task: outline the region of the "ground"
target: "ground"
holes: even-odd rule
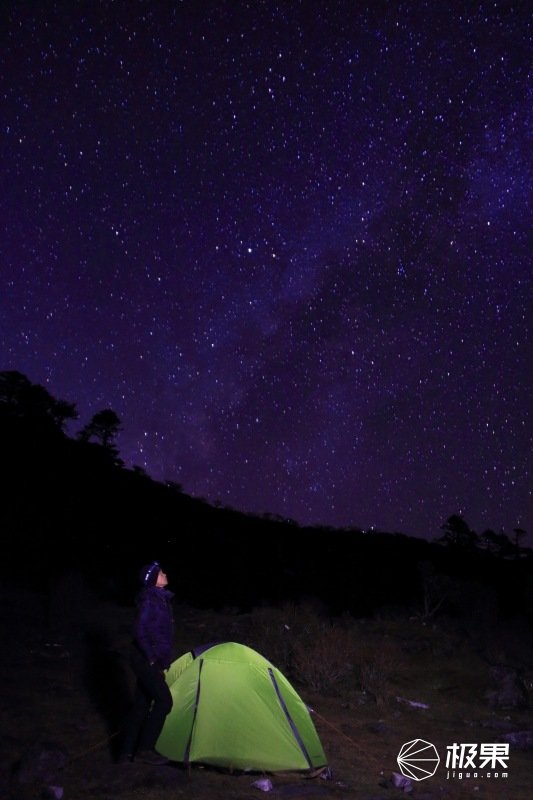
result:
[[[533,774],[531,751],[510,747],[507,777],[468,777],[449,776],[445,764],[447,746],[456,743],[498,743],[506,733],[533,729],[530,686],[526,707],[517,709],[490,705],[486,696],[491,687],[491,663],[519,664],[527,685],[532,667],[530,646],[522,624],[500,636],[492,636],[489,649],[483,636],[445,620],[425,620],[396,614],[365,620],[344,619],[322,625],[321,642],[309,641],[309,661],[295,659],[294,685],[310,708],[333,774],[330,780],[298,774],[271,775],[270,797],[376,800],[408,796],[391,782],[393,773],[400,774],[396,759],[403,743],[419,738],[434,744],[442,760],[434,777],[413,783],[410,796],[419,800],[478,798],[482,800],[524,800],[531,797]],[[52,595],[16,588],[3,589],[1,599],[4,611],[1,634],[3,640],[0,765],[0,796],[19,800],[60,795],[66,800],[126,800],[186,797],[190,800],[247,800],[264,794],[252,784],[264,775],[227,773],[195,765],[189,771],[180,766],[152,767],[139,764],[115,765],[114,754],[132,681],[122,654],[128,643],[134,608],[100,599],[84,587],[71,585]],[[182,606],[177,608],[177,655],[205,641],[234,640],[253,646],[280,668],[284,644],[274,638],[285,613],[288,621],[280,628],[296,637],[299,618],[309,634],[313,609],[300,616],[297,608],[241,613],[235,610],[207,611]],[[339,658],[340,641],[349,644],[351,664]],[[339,678],[328,685],[328,662],[339,668]]]

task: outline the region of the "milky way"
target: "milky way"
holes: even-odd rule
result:
[[[346,2],[70,2],[4,3],[0,31],[2,293],[0,299],[1,369],[17,369],[57,397],[77,403],[80,419],[70,429],[73,436],[98,409],[113,407],[123,422],[118,447],[127,466],[141,465],[153,478],[181,483],[186,492],[242,510],[278,514],[305,524],[371,527],[433,538],[448,515],[461,513],[475,530],[532,527],[530,474],[531,316],[530,218],[531,166],[528,12],[526,3]]]

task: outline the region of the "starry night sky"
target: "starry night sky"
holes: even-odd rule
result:
[[[17,369],[58,397],[76,403],[81,417],[69,430],[73,436],[99,409],[113,407],[124,424],[117,443],[126,465],[140,465],[155,479],[180,482],[186,492],[242,510],[279,514],[305,524],[370,527],[434,538],[448,515],[460,512],[475,530],[523,527],[531,532],[531,237],[531,94],[527,73],[531,57],[527,2],[228,2],[3,1],[0,20],[1,295],[0,328],[1,369]]]

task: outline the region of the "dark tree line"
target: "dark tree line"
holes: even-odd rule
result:
[[[54,398],[43,386],[31,383],[27,377],[18,371],[0,371],[0,414],[4,423],[21,421],[28,426],[34,426],[44,431],[63,433],[67,421],[79,419],[76,404]],[[111,451],[115,446],[115,439],[121,428],[121,421],[112,409],[103,409],[93,415],[91,419],[78,433],[78,438],[86,443],[95,438],[105,448]]]
[[[398,607],[429,616],[445,611],[461,612],[461,582],[488,587],[508,613],[527,609],[532,579],[531,552],[519,546],[525,532],[516,528],[513,540],[489,530],[477,535],[460,515],[452,515],[442,524],[443,535],[434,543],[401,534],[348,528],[305,527],[271,514],[255,515],[209,504],[205,500],[187,495],[179,484],[155,482],[140,468],[126,469],[115,444],[122,423],[112,408],[99,411],[72,437],[65,432],[67,423],[79,419],[75,404],[56,398],[17,371],[0,372],[1,499],[0,508],[3,554],[8,573],[13,565],[23,562],[25,578],[42,588],[68,570],[77,570],[101,590],[129,601],[135,590],[138,567],[155,556],[165,560],[179,600],[205,607],[233,606],[238,608],[300,600],[313,597],[324,603],[333,613],[373,614],[382,607]]]
[[[496,556],[504,558],[512,557],[519,558],[523,552],[521,543],[526,534],[525,530],[518,527],[513,529],[512,539],[501,530],[498,534],[491,529],[486,529],[480,534],[472,530],[464,518],[458,514],[452,514],[441,527],[444,532],[442,536],[437,539],[438,542],[464,552],[477,548],[485,550]]]

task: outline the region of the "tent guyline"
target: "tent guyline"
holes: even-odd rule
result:
[[[173,705],[157,744],[157,750],[172,759],[190,766],[193,762],[212,764],[229,768],[267,771],[306,770],[313,774],[327,768],[327,760],[311,717],[311,713],[361,752],[365,758],[378,763],[361,745],[310,707],[306,706],[286,678],[257,652],[241,644],[230,642],[211,646],[205,646],[185,654],[173,663],[167,673],[167,679],[173,698]],[[104,746],[121,733],[119,729],[89,748],[69,758],[71,763]],[[211,732],[211,750],[203,740],[207,720]],[[175,751],[181,740],[184,745],[180,752]],[[245,746],[250,741],[254,746]]]
[[[310,712],[346,740],[363,754],[365,758],[372,761],[379,766],[380,772],[382,768],[381,765],[370,753],[360,746],[357,742],[331,723],[321,715],[313,709],[309,708]]]

